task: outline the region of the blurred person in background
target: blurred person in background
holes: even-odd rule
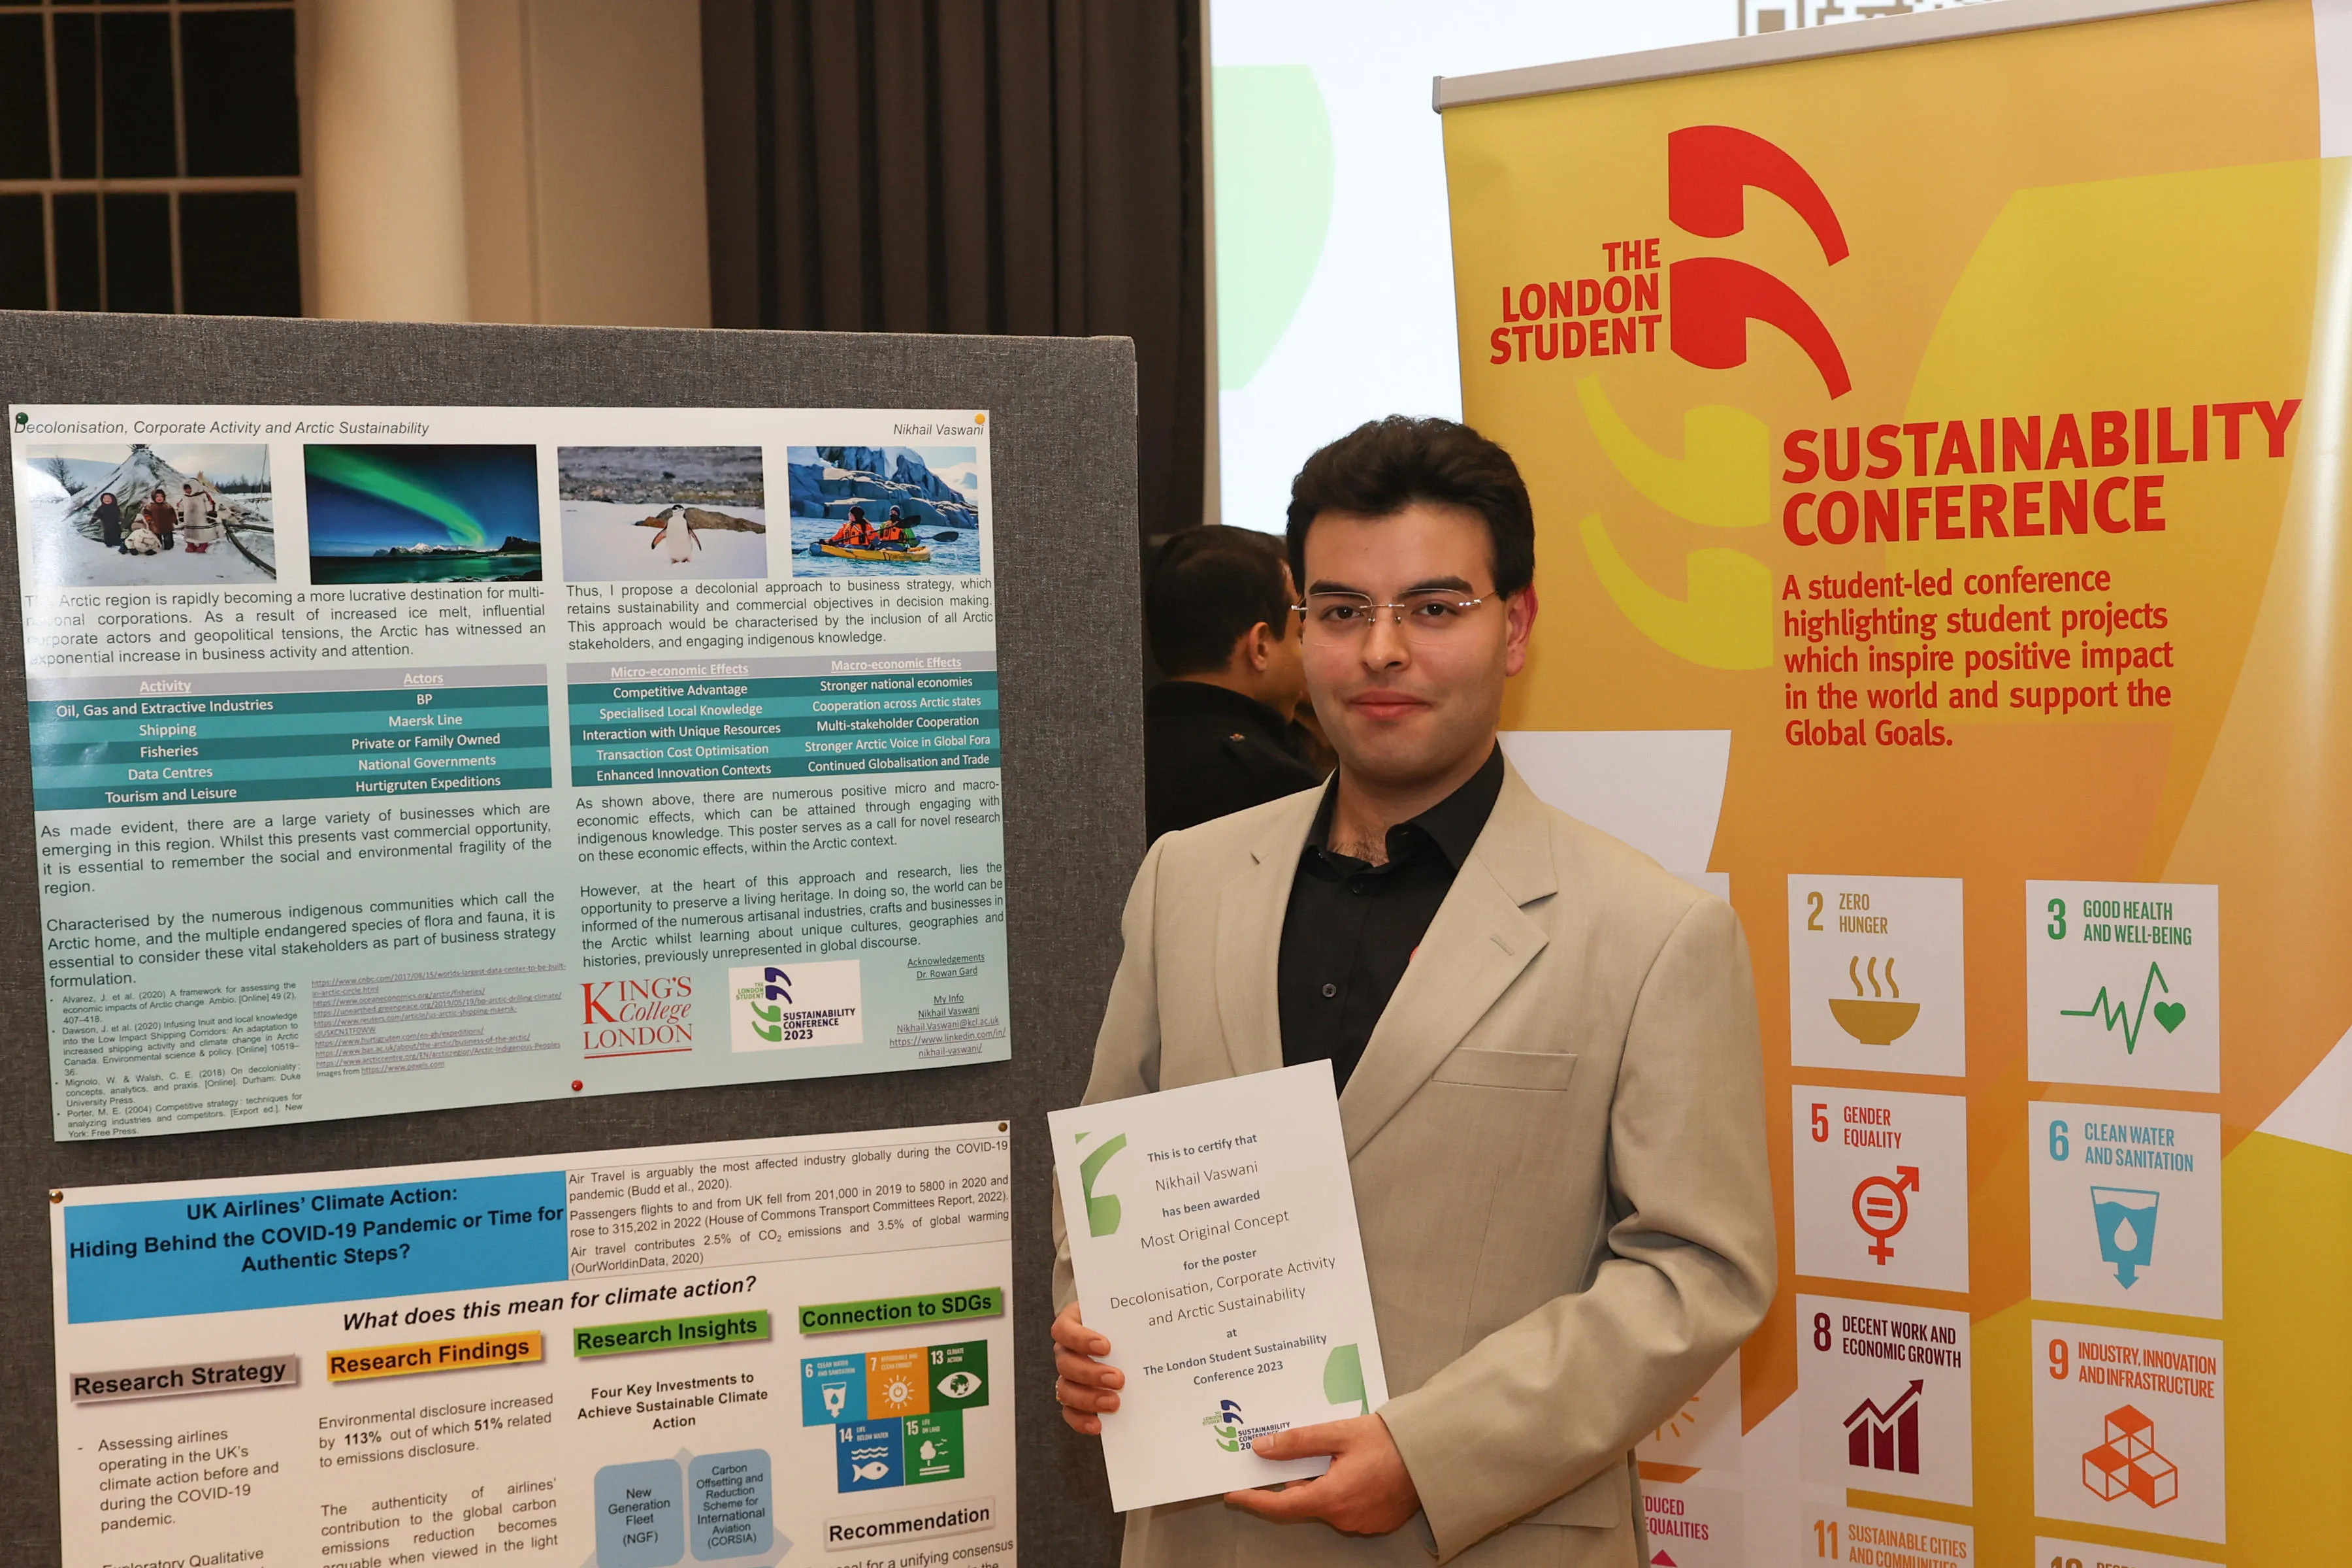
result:
[[[1146,813],[1148,839],[1316,786],[1325,775],[1295,750],[1293,717],[1306,696],[1294,585],[1280,540],[1245,529],[1207,525],[1181,533],[1163,547],[1145,587],[1145,619],[1152,656],[1169,678],[1147,692],[1145,702]]]

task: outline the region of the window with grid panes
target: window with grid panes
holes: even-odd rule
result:
[[[280,0],[0,0],[0,308],[299,316],[301,310],[298,203],[302,199],[293,5]]]

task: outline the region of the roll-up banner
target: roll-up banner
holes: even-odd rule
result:
[[[2339,1478],[2352,1466],[2352,8],[2332,0],[2168,5],[2011,1],[1643,57],[1442,81],[1466,417],[1517,456],[1536,502],[1541,610],[1530,668],[1511,693],[1507,743],[1538,791],[1731,897],[1752,941],[1763,1019],[1783,1275],[1770,1318],[1738,1358],[1642,1445],[1653,1563],[2295,1563],[2337,1557],[2352,1517]]]

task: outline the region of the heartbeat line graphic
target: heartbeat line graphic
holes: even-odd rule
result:
[[[2125,1036],[2127,1056],[2134,1053],[2142,1026],[2150,1013],[2149,999],[2159,986],[2168,995],[2169,988],[2158,963],[2151,963],[2137,1011],[2128,1011],[2121,1002],[2110,1003],[2107,989],[2103,985],[2090,1007],[2081,1010],[2060,1009],[2060,1016],[2097,1017],[2110,1033],[2120,1026]],[[2157,1021],[2168,1035],[2185,1018],[2186,1007],[2179,1003],[2157,1003],[2153,1010]]]

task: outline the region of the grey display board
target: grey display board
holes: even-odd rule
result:
[[[0,404],[190,403],[986,408],[992,415],[1013,1055],[1009,1062],[858,1077],[488,1107],[282,1127],[71,1144],[52,1142],[16,548],[0,550],[9,590],[0,621],[0,797],[17,804],[0,839],[9,897],[0,913],[0,1043],[8,1068],[0,1101],[0,1313],[9,1327],[0,1362],[0,1532],[16,1561],[56,1563],[58,1548],[47,1197],[52,1186],[232,1176],[1011,1118],[1013,1129],[1020,1549],[1024,1564],[1111,1563],[1118,1543],[1098,1456],[1055,1418],[1048,1350],[1050,1160],[1044,1115],[1082,1093],[1097,1014],[1118,956],[1119,908],[1142,847],[1133,355],[1128,341],[425,325],[0,312]],[[0,464],[0,517],[16,512],[7,465]]]

